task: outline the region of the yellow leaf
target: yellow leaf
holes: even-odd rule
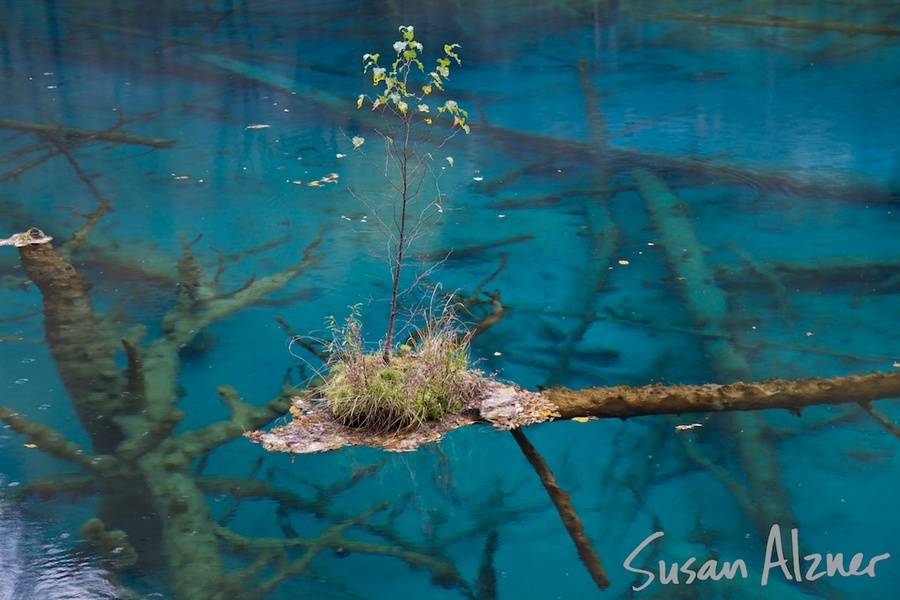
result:
[[[595,419],[595,417],[573,417],[571,420],[581,423],[584,423],[589,421],[593,419]]]

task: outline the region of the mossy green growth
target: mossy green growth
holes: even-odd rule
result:
[[[403,346],[386,365],[381,351],[363,352],[357,343],[342,344],[344,350],[331,364],[323,385],[319,390],[333,418],[346,426],[364,429],[381,434],[411,430],[433,421],[440,421],[448,415],[459,411],[479,393],[481,378],[479,373],[469,369],[468,343],[459,341],[453,328],[440,326],[428,328],[414,343]],[[355,326],[345,328],[344,333],[359,333]]]

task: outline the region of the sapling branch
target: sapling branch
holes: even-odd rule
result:
[[[435,89],[443,91],[451,61],[461,64],[456,51],[458,44],[444,45],[444,56],[437,59],[435,69],[427,73],[419,57],[424,47],[415,37],[413,26],[401,26],[399,30],[403,39],[394,43],[396,58],[389,68],[380,66],[378,54],[364,54],[364,73],[371,72],[374,84],[381,94],[369,99],[364,93],[358,97],[357,107],[361,108],[368,99],[373,110],[380,109],[387,122],[387,130],[375,130],[385,141],[384,167],[376,167],[394,193],[390,220],[375,214],[376,219],[388,233],[391,288],[389,316],[382,357],[386,365],[390,363],[400,301],[403,266],[412,242],[420,236],[423,228],[441,209],[438,176],[430,165],[435,155],[459,129],[468,133],[467,113],[452,99],[435,108],[438,115],[446,114],[454,118],[449,133],[429,151],[430,133],[435,121],[426,99]],[[420,208],[415,202],[424,191],[424,184],[430,174],[434,179],[437,200]],[[366,140],[356,135],[352,140],[354,148],[360,148]],[[414,69],[424,75],[424,81],[415,85]],[[399,136],[393,136],[397,119]],[[371,202],[363,201],[372,208]]]

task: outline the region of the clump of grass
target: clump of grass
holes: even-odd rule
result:
[[[389,363],[385,363],[383,350],[367,351],[363,347],[358,308],[353,306],[353,311],[343,327],[334,329],[335,337],[330,349],[329,370],[319,391],[332,417],[344,425],[379,434],[392,434],[415,429],[431,421],[439,421],[465,407],[480,393],[480,373],[469,369],[469,341],[448,313],[433,320],[395,354]]]

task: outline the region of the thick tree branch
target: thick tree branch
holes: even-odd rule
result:
[[[900,371],[892,373],[875,373],[828,378],[775,379],[746,383],[690,385],[666,385],[594,387],[577,390],[556,386],[537,393],[494,382],[486,386],[483,397],[457,414],[448,415],[443,422],[428,423],[418,430],[398,435],[378,435],[342,426],[331,419],[329,413],[304,398],[295,397],[291,413],[294,421],[268,432],[254,431],[244,435],[271,451],[306,453],[334,450],[344,446],[367,445],[393,451],[411,451],[426,443],[439,440],[448,430],[477,423],[489,423],[500,429],[509,429],[560,419],[609,418],[624,419],[641,416],[784,409],[798,414],[807,406],[830,404],[863,404],[876,400],[900,397]]]

